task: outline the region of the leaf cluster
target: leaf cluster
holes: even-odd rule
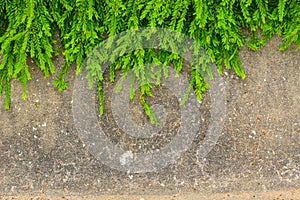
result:
[[[100,114],[104,111],[102,84],[103,78],[100,66],[104,64],[101,60],[107,59],[112,61],[109,66],[110,80],[114,82],[116,69],[122,72],[121,80],[130,75],[131,82],[140,81],[140,101],[151,122],[156,123],[155,117],[144,97],[152,96],[150,79],[156,80],[156,85],[160,85],[161,78],[168,77],[168,66],[172,66],[178,74],[185,67],[190,67],[190,82],[188,90],[183,100],[183,104],[190,90],[194,89],[198,99],[202,99],[202,94],[208,87],[203,77],[203,73],[211,75],[211,62],[215,63],[220,74],[224,68],[234,70],[243,80],[246,76],[242,68],[238,53],[240,48],[244,45],[253,50],[259,49],[275,34],[282,37],[283,42],[280,46],[280,50],[284,50],[293,43],[300,49],[300,5],[299,0],[159,0],[67,0],[54,0],[50,1],[40,0],[0,0],[0,93],[5,90],[5,108],[8,109],[10,104],[10,83],[13,78],[19,80],[23,88],[23,98],[26,98],[26,82],[31,79],[30,72],[27,62],[29,57],[33,60],[46,77],[55,72],[52,61],[55,51],[53,46],[56,42],[53,38],[54,33],[58,30],[62,45],[65,61],[59,72],[54,85],[60,90],[67,89],[67,84],[64,78],[71,64],[75,62],[77,75],[82,69],[82,65],[88,68],[90,85],[96,82],[100,104]],[[158,27],[171,30],[185,34],[202,46],[212,60],[203,60],[197,65],[183,65],[184,58],[177,54],[176,45],[165,35],[158,35],[160,42],[154,45],[163,47],[171,51],[160,50],[153,48],[144,49],[140,48],[127,52],[132,46],[131,39],[118,41],[118,49],[111,52],[111,58],[98,58],[96,54],[84,65],[84,60],[100,42],[126,30],[136,30],[142,27]],[[144,66],[150,63],[164,66],[154,70]],[[143,38],[135,38],[135,44],[138,48]],[[134,89],[130,88],[130,95],[132,99],[135,94]],[[250,33],[250,37],[243,31],[247,29]],[[150,33],[144,37],[150,37],[154,33]],[[108,45],[113,46],[113,40]],[[130,37],[137,37],[133,33]],[[121,84],[117,90],[121,90]]]

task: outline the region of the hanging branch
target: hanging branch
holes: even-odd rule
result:
[[[51,60],[54,53],[53,46],[53,32],[58,31],[63,47],[64,63],[59,72],[54,84],[60,91],[67,88],[65,76],[72,63],[76,63],[76,74],[80,73],[85,59],[89,54],[89,58],[85,66],[88,71],[88,79],[90,88],[96,83],[98,89],[99,111],[102,115],[104,111],[103,80],[101,65],[108,59],[113,61],[109,67],[110,81],[115,81],[115,74],[116,70],[121,70],[121,80],[116,91],[122,90],[122,82],[128,75],[130,79],[130,98],[134,99],[135,93],[133,86],[134,81],[138,81],[140,85],[140,102],[152,123],[157,123],[155,116],[146,101],[145,96],[152,96],[150,78],[155,80],[155,85],[159,86],[162,78],[168,78],[169,66],[173,67],[178,76],[184,67],[190,67],[190,83],[181,103],[187,100],[189,93],[193,88],[198,99],[202,99],[202,93],[209,87],[201,75],[206,74],[211,77],[211,62],[215,63],[220,74],[224,68],[234,70],[243,80],[246,76],[243,70],[238,53],[240,48],[244,45],[253,50],[263,47],[266,41],[272,38],[275,33],[283,38],[283,42],[280,46],[280,50],[285,50],[293,43],[300,49],[300,7],[299,0],[278,0],[274,1],[256,0],[242,0],[238,1],[226,0],[108,0],[101,1],[95,0],[54,0],[50,1],[38,0],[0,0],[0,95],[5,92],[5,109],[9,109],[10,103],[10,83],[12,79],[16,79],[21,83],[23,90],[23,98],[26,98],[26,82],[32,78],[27,64],[29,56],[47,78],[56,71]],[[184,58],[179,56],[177,46],[181,43],[175,44],[168,34],[162,33],[158,34],[152,49],[140,49],[143,40],[147,37],[151,38],[155,33],[150,32],[142,37],[133,31],[143,27],[158,27],[175,31],[187,35],[205,50],[210,57],[200,60],[196,60],[192,66],[183,66]],[[132,34],[127,36],[134,38],[134,42],[130,42],[129,38],[120,38],[117,46],[114,40],[108,40],[107,47],[98,51],[105,51],[112,46],[116,47],[109,55],[101,54],[92,50],[102,41],[126,30],[132,30]],[[163,66],[155,70],[144,66],[151,63]],[[252,36],[248,39],[240,29],[248,29]],[[188,51],[187,44],[181,44],[179,48],[184,52]],[[133,45],[139,47],[131,52],[126,51]],[[171,51],[159,50],[156,45]]]
[[[46,77],[48,77],[50,73],[54,73],[54,67],[51,60],[53,51],[52,45],[53,43],[51,26],[52,28],[52,20],[48,12],[48,6],[45,1],[36,2],[32,0],[21,1],[16,0],[8,2],[2,1],[0,7],[5,14],[0,16],[5,20],[1,23],[5,25],[6,29],[5,31],[1,30],[3,34],[0,38],[1,49],[0,52],[3,56],[0,66],[0,76],[1,80],[0,85],[0,89],[5,88],[6,97],[5,102],[5,109],[9,109],[10,99],[10,80],[14,78],[18,79],[21,83],[23,90],[22,98],[26,99],[26,84],[31,78],[27,62],[28,55],[34,60],[37,65],[43,72]]]

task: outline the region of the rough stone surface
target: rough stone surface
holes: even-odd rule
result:
[[[36,196],[48,194],[56,196],[73,195],[151,195],[155,194],[167,195],[171,198],[173,194],[182,193],[223,193],[227,194],[246,191],[249,198],[254,198],[251,192],[261,192],[274,191],[272,198],[277,198],[281,191],[299,192],[300,184],[300,52],[296,52],[294,46],[283,52],[277,50],[281,40],[275,36],[263,49],[255,52],[243,48],[239,53],[247,76],[245,80],[238,79],[232,71],[226,71],[223,76],[226,84],[226,98],[227,112],[224,127],[217,143],[206,158],[201,160],[197,159],[197,149],[205,136],[206,122],[201,128],[198,135],[188,151],[184,153],[176,163],[156,172],[136,174],[120,172],[104,165],[86,150],[78,135],[73,122],[72,107],[72,95],[74,79],[74,71],[70,70],[67,80],[69,85],[68,89],[59,93],[52,85],[53,78],[45,79],[41,73],[32,63],[31,68],[33,80],[28,83],[28,97],[25,101],[21,99],[21,88],[17,81],[12,81],[12,99],[11,110],[5,112],[2,106],[0,110],[0,196],[15,196],[29,194]],[[153,141],[148,141],[147,145],[140,141],[136,141],[119,131],[118,127],[114,127],[114,122],[111,114],[108,110],[105,116],[98,119],[111,140],[123,147],[134,150],[140,146],[151,149]],[[170,102],[169,109],[175,117],[164,123],[170,123],[163,134],[157,137],[155,141],[156,148],[160,147],[172,139],[174,132],[178,127],[176,110],[178,106],[170,96],[165,102]],[[145,123],[137,103],[130,104],[134,119],[137,123]],[[210,120],[207,111],[209,104],[209,97],[202,102],[201,112],[206,121]],[[61,65],[63,61],[62,57],[58,57],[54,59],[57,66]],[[162,99],[167,94],[158,90],[157,94]],[[109,83],[106,87],[107,91],[113,86]],[[3,104],[3,96],[0,103]]]

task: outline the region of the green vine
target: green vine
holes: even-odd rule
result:
[[[206,51],[217,66],[219,73],[225,68],[234,70],[243,80],[246,76],[242,68],[240,59],[238,55],[239,49],[244,45],[253,50],[261,49],[267,40],[271,39],[274,34],[281,36],[283,43],[279,46],[280,50],[285,50],[293,43],[300,49],[300,5],[299,0],[194,0],[107,0],[103,1],[89,0],[55,0],[51,1],[37,0],[0,0],[0,53],[1,57],[0,68],[0,93],[5,92],[5,110],[10,108],[10,83],[13,78],[19,80],[23,89],[23,98],[26,99],[26,84],[31,78],[27,62],[30,56],[46,77],[54,73],[55,69],[52,62],[52,57],[55,52],[53,34],[58,30],[62,45],[65,61],[59,72],[54,84],[60,91],[68,88],[64,78],[72,63],[76,62],[76,73],[80,73],[84,60],[100,42],[126,30],[135,30],[142,27],[161,27],[183,33],[199,43]],[[143,96],[152,96],[150,78],[156,79],[156,85],[160,85],[161,77],[168,77],[168,66],[173,66],[174,70],[178,73],[182,70],[184,59],[175,53],[174,45],[164,40],[165,36],[160,39],[160,46],[167,46],[171,48],[173,53],[155,49],[140,49],[124,54],[125,50],[132,44],[124,40],[118,44],[118,49],[111,59],[118,58],[109,66],[110,80],[115,81],[115,71],[120,69],[123,80],[132,70],[131,81],[140,80],[140,101],[151,122],[156,123],[155,117]],[[202,99],[202,94],[208,87],[201,75],[203,72],[210,74],[210,67],[204,63],[200,66],[190,66],[191,76],[189,90],[194,89],[198,99]],[[98,97],[100,104],[100,114],[104,112],[104,100],[102,86],[103,79],[99,61],[96,54],[95,60],[91,59],[87,65],[89,72],[90,85],[96,82],[98,87]],[[143,67],[147,63],[162,64],[162,68],[152,72]],[[132,99],[135,94],[132,87],[129,92]],[[243,30],[249,30],[251,36],[247,37]],[[187,99],[187,95],[185,95],[183,102]],[[114,45],[112,41],[107,45]],[[140,37],[135,41],[140,41]]]

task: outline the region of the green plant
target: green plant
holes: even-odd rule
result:
[[[300,47],[300,4],[298,0],[186,0],[105,0],[101,1],[91,0],[55,0],[51,1],[37,0],[0,0],[0,53],[2,57],[0,67],[0,92],[5,91],[5,108],[9,110],[10,100],[10,81],[14,78],[19,80],[23,88],[23,98],[26,98],[26,82],[31,79],[27,63],[28,57],[32,58],[40,69],[48,76],[55,71],[51,58],[54,53],[53,46],[54,42],[53,37],[54,31],[58,30],[64,48],[63,53],[65,61],[54,84],[60,91],[68,87],[64,79],[70,65],[76,61],[76,72],[80,74],[82,63],[86,57],[98,43],[114,35],[130,29],[136,29],[142,27],[158,27],[170,29],[186,34],[201,45],[207,51],[221,74],[223,67],[228,69],[233,68],[237,75],[242,78],[246,78],[238,54],[239,49],[245,44],[252,50],[257,50],[276,33],[284,40],[279,50],[284,50],[293,43]],[[147,82],[146,70],[141,67],[143,63],[162,63],[165,67],[155,75],[158,86],[163,73],[167,74],[167,67],[171,62],[176,72],[181,72],[183,59],[174,53],[152,49],[139,49],[124,55],[110,66],[110,80],[114,82],[116,70],[121,70],[124,77],[130,69],[134,71],[134,79]],[[202,98],[201,94],[209,87],[203,80],[197,66],[191,66],[191,72],[190,89],[194,88],[198,99]],[[144,98],[144,94],[151,96],[151,84],[145,84],[140,88],[141,94],[140,100],[151,121],[155,124],[155,118]],[[98,92],[100,104],[100,113],[103,113],[102,77],[98,74],[97,78]],[[247,38],[241,29],[246,29],[251,33],[251,37]],[[127,44],[125,40],[119,48],[126,48]],[[260,30],[261,37],[257,36]],[[94,74],[100,73],[95,70]]]

